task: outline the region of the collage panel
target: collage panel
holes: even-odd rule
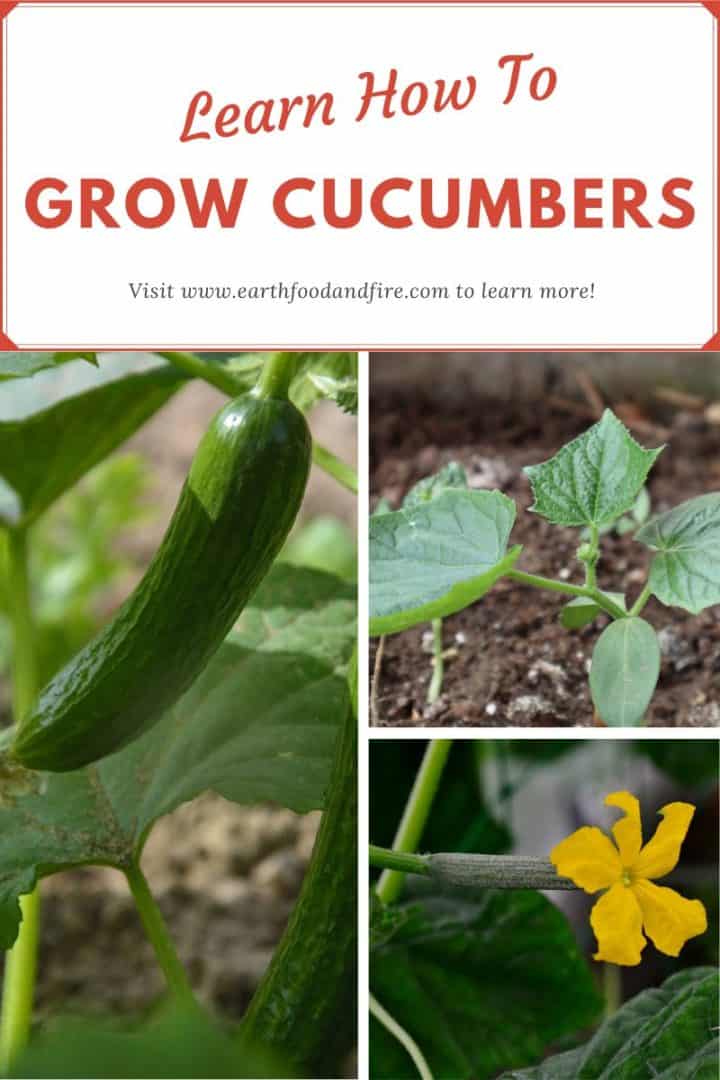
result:
[[[164,352],[0,353],[0,947],[4,950],[0,1074],[15,1077],[344,1077],[357,1077],[357,353]]]
[[[373,727],[606,728],[718,728],[720,717],[720,367],[717,354],[537,353],[375,353],[370,355],[370,521],[369,525],[370,721]]]
[[[714,1078],[717,1074],[718,817],[717,812],[718,744],[714,739],[579,737],[559,739],[486,737],[426,740],[392,737],[370,741],[369,855],[372,886],[369,919],[369,1074],[375,1080],[600,1080],[606,1078]]]

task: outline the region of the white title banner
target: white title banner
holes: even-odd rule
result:
[[[20,4],[3,17],[3,330],[6,348],[119,347],[293,348],[350,347],[684,349],[705,347],[717,332],[717,222],[716,18],[700,3],[568,4]]]

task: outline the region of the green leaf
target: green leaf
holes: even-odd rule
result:
[[[1,522],[12,525],[28,525],[88,471],[131,435],[170,398],[186,380],[182,374],[163,364],[153,369],[110,379],[98,372],[90,372],[91,387],[20,419],[15,418],[0,420],[0,474],[12,495],[0,500]],[[76,375],[68,369],[61,380],[51,380],[48,394],[52,396],[73,389]],[[25,411],[29,403],[25,394],[21,400],[7,399],[4,387],[0,399],[3,414]],[[39,380],[36,400],[40,400],[44,383]],[[88,376],[82,372],[82,386],[88,386]]]
[[[328,515],[318,515],[291,536],[280,556],[281,560],[300,565],[322,569],[348,580],[357,580],[357,555],[355,537],[349,528],[335,517]]]
[[[121,751],[88,768],[65,774],[37,774],[6,766],[0,814],[0,947],[7,948],[16,934],[18,915],[16,897],[32,885],[31,877],[82,863],[105,863],[121,867],[138,858],[153,821],[206,790],[214,790],[228,799],[243,804],[270,800],[300,812],[323,807],[337,729],[348,708],[349,694],[345,672],[357,631],[354,587],[322,572],[278,565],[268,575],[229,637],[187,694],[145,735]]]
[[[385,905],[377,895],[376,890],[371,890],[369,900],[369,940],[368,944],[370,951],[388,943],[398,930],[412,918],[412,911],[408,908],[400,908],[395,905]]]
[[[593,1021],[601,1004],[588,969],[564,916],[545,897],[534,891],[487,891],[477,903],[432,897],[410,908],[412,918],[396,929],[390,940],[372,951],[370,962],[371,992],[418,1044],[434,1076],[449,1080],[486,1080],[502,1068],[525,1064],[539,1058],[549,1043]],[[416,1076],[410,1059],[371,1025],[371,1076],[376,1080],[402,1080]]]
[[[706,1080],[717,1078],[718,1044],[718,971],[713,968],[696,968],[679,972],[665,981],[661,988],[642,991],[606,1020],[588,1043],[578,1048],[550,1058],[535,1068],[503,1073],[502,1080],[577,1080],[582,1077],[591,1080]]]
[[[584,597],[576,597],[564,605],[560,613],[560,622],[563,627],[570,630],[579,629],[590,623],[600,614],[607,614],[592,599]],[[614,602],[624,610],[626,610],[625,598],[624,594],[612,592],[604,592],[603,595]]]
[[[322,377],[341,383],[348,379],[357,386],[358,372],[358,354],[349,352],[331,353],[296,353],[296,374],[291,385],[290,396],[294,404],[303,411],[306,411],[327,395],[322,388]],[[321,382],[318,384],[318,376]]]
[[[468,484],[465,469],[460,463],[450,462],[435,474],[421,480],[411,488],[403,500],[402,509],[411,510],[417,506],[429,501],[449,488],[468,489]]]
[[[663,448],[644,450],[631,436],[619,419],[608,408],[600,421],[583,434],[565,446],[552,459],[523,469],[530,479],[535,501],[530,509],[558,525],[600,527],[611,524],[621,515],[632,508],[650,469]]]
[[[628,617],[613,622],[601,634],[594,648],[589,679],[592,698],[602,720],[610,726],[636,725],[642,721],[658,680],[661,654],[657,636],[652,626],[640,617]]]
[[[412,509],[371,517],[369,544],[370,580],[370,633],[374,635],[395,632],[463,609],[486,593],[491,586],[513,566],[520,553],[520,546],[507,550],[507,542],[515,517],[515,504],[500,492],[447,490],[435,498]]]
[[[652,562],[649,583],[654,593],[661,602],[669,606],[679,606],[694,614],[714,604],[720,603],[720,491],[690,499],[669,511],[655,517],[638,531],[635,538],[657,552]]]
[[[344,411],[353,415],[357,415],[358,409],[358,386],[357,377],[350,376],[342,378],[335,378],[310,372],[308,377],[319,393],[321,398],[334,401]]]
[[[37,1034],[13,1065],[11,1075],[18,1080],[26,1078],[47,1078],[53,1080],[71,1080],[78,1077],[122,1077],[128,1080],[144,1080],[148,1078],[171,1078],[179,1080],[241,1080],[252,1077],[256,1080],[298,1076],[292,1066],[270,1048],[239,1046],[238,1041],[198,1009],[192,1011],[174,1006],[151,1015],[149,1020],[128,1028],[127,1020],[121,1024],[117,1018],[62,1018]]]
[[[0,352],[0,380],[29,377],[62,363],[77,359],[83,359],[97,367],[97,355],[93,352],[63,352],[57,353],[35,352]]]

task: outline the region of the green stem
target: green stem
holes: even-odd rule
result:
[[[444,666],[442,632],[443,622],[442,618],[432,619],[433,645],[433,672],[428,691],[427,700],[430,705],[436,702],[441,693],[444,673]]]
[[[281,352],[270,355],[264,363],[256,386],[256,390],[260,397],[287,399],[290,386],[296,370],[296,356],[292,353]]]
[[[633,605],[629,613],[630,617],[635,617],[639,615],[646,605],[652,594],[652,588],[648,583],[644,588]]]
[[[622,976],[620,967],[616,964],[605,962],[603,965],[603,973],[602,978],[605,1001],[605,1014],[606,1018],[611,1018],[618,1010],[622,1003]]]
[[[433,1080],[433,1076],[425,1059],[419,1047],[409,1034],[383,1007],[372,994],[369,994],[369,1009],[371,1014],[391,1033],[407,1052],[416,1067],[421,1080]]]
[[[22,897],[20,901],[22,920],[16,942],[6,956],[0,1023],[0,1070],[7,1075],[15,1060],[27,1043],[32,1020],[39,933],[39,891],[37,885],[33,892]],[[10,530],[8,534],[9,583],[14,641],[13,656],[13,711],[15,723],[19,724],[35,698],[37,682],[35,640],[29,584],[27,534],[25,530]]]
[[[422,762],[417,774],[393,843],[393,850],[403,852],[414,852],[419,843],[433,802],[453,740],[434,740],[429,742]],[[383,903],[388,904],[396,900],[401,890],[405,874],[399,870],[391,869],[383,872],[376,886],[376,893]]]
[[[184,968],[178,956],[173,942],[162,914],[151,892],[146,879],[138,864],[133,866],[124,871],[147,936],[153,947],[169,988],[178,1001],[184,1004],[197,1005]]]
[[[515,570],[510,570],[505,576],[510,579],[529,586],[556,592],[572,596],[577,596],[590,599],[609,615],[616,619],[627,617],[627,612],[597,589],[584,586],[577,586],[536,575],[529,574]]]
[[[325,471],[350,491],[356,494],[358,490],[358,479],[356,471],[349,465],[344,462],[329,450],[313,439],[312,456],[314,463]]]
[[[585,584],[588,588],[595,589],[597,586],[597,576],[596,569],[599,556],[599,526],[589,525],[590,538],[589,543],[591,551],[588,556],[584,561],[585,565]]]
[[[231,373],[224,370],[221,365],[211,364],[190,353],[170,351],[172,352],[161,352],[157,354],[193,378],[200,378],[212,385],[222,392],[231,397],[235,397],[246,390],[245,386],[238,381]]]
[[[211,364],[188,352],[164,351],[157,354],[191,377],[201,379],[232,398],[248,392],[248,386],[220,365]],[[295,357],[293,353],[280,353],[268,358],[263,367],[258,384],[258,391],[264,396],[285,397],[293,374]],[[313,462],[354,494],[358,492],[358,480],[356,471],[323,446],[313,440]],[[264,391],[263,386],[269,387],[269,394]]]
[[[429,869],[426,857],[419,855],[395,851],[369,844],[369,859],[370,865],[382,869],[393,869],[408,873],[428,875]]]

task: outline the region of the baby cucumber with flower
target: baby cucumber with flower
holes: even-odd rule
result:
[[[303,498],[311,460],[311,437],[304,417],[287,398],[287,379],[276,372],[253,392],[231,402],[216,415],[200,443],[166,535],[140,584],[109,623],[45,688],[32,711],[21,720],[11,751],[15,759],[28,768],[60,772],[79,768],[116,751],[148,730],[186,691],[216,651],[270,567],[290,532]]]

